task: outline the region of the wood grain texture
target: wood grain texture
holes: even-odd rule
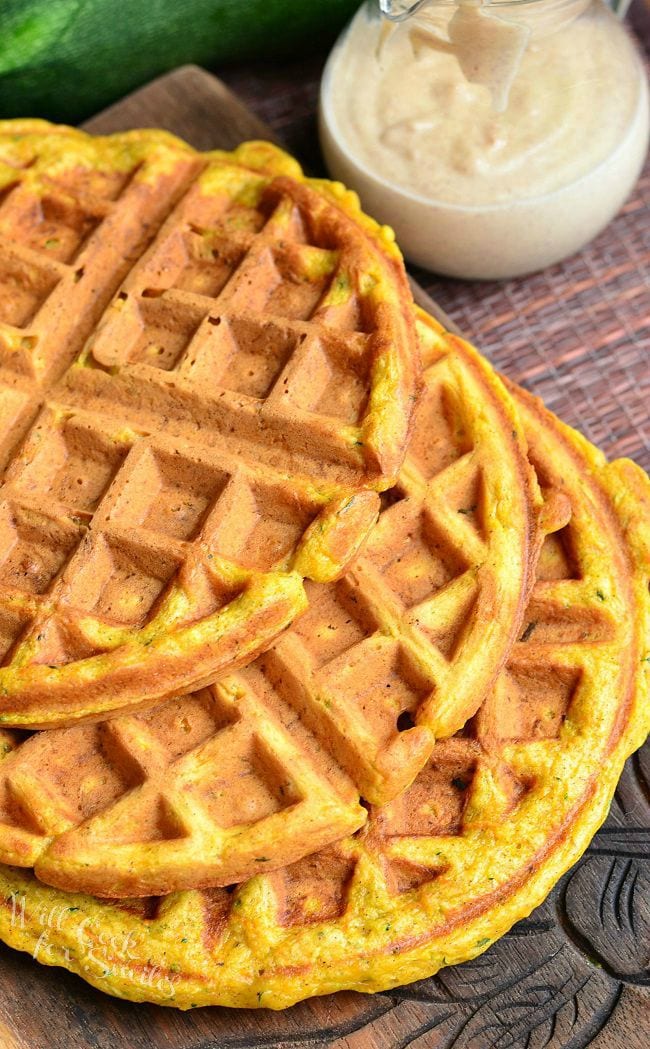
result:
[[[198,67],[190,65],[155,80],[145,87],[133,93],[83,124],[84,129],[95,134],[105,134],[117,130],[152,127],[165,129],[183,138],[200,150],[235,148],[242,140],[259,138],[277,140],[269,126],[262,121],[221,82]]]
[[[387,994],[369,996],[345,993],[305,1002],[282,1013],[205,1009],[187,1013],[116,1001],[100,994],[69,973],[37,965],[32,959],[0,946],[0,1049],[234,1049],[308,1047],[323,1049],[571,1049],[645,1049],[650,1041],[650,752],[648,745],[627,763],[608,821],[580,862],[565,877],[544,904],[477,960]],[[261,136],[265,129],[223,86],[197,69],[187,68],[156,82],[87,124],[95,132],[150,125],[163,126],[203,148],[234,145],[243,137]],[[516,365],[516,354],[509,362],[507,344],[498,365]]]

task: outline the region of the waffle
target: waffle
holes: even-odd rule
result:
[[[365,549],[339,583],[307,583],[310,607],[296,625],[250,667],[224,678],[213,688],[142,714],[30,736],[5,733],[6,757],[0,765],[0,862],[35,867],[38,878],[60,887],[107,896],[163,894],[173,889],[226,885],[294,861],[358,829],[368,818],[361,800],[387,803],[410,784],[429,757],[436,736],[453,734],[476,710],[508,655],[524,608],[531,546],[527,534],[538,491],[526,457],[518,419],[499,379],[466,343],[443,335],[422,314],[418,327],[426,384],[406,463]]]
[[[650,489],[646,475],[627,460],[607,464],[601,454],[527,396],[517,394],[536,466],[548,488],[571,501],[571,520],[546,538],[523,629],[505,670],[473,720],[452,739],[437,742],[429,762],[406,793],[383,808],[371,809],[369,824],[360,833],[309,858],[230,890],[192,891],[159,898],[108,903],[47,888],[16,868],[0,867],[0,936],[13,947],[31,952],[43,963],[66,967],[108,993],[185,1008],[210,1004],[282,1008],[306,996],[350,988],[362,991],[381,990],[430,975],[439,968],[474,957],[540,902],[562,873],[577,859],[604,817],[626,756],[641,743],[650,726],[647,701],[649,659]]]
[[[246,143],[234,153],[201,154],[162,132],[133,132],[102,139],[35,121],[0,122],[0,704],[3,724],[50,728],[131,708],[204,685],[229,667],[248,661],[305,607],[302,576],[326,582],[342,573],[377,517],[378,492],[392,484],[403,459],[419,378],[410,292],[392,234],[360,213],[357,198],[340,185],[304,179],[297,163],[268,143]]]

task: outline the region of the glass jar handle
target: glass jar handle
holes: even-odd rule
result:
[[[425,4],[428,0],[394,0],[379,0],[379,6],[382,14],[389,19],[396,22],[404,20],[414,13]]]

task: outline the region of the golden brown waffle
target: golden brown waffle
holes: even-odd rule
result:
[[[248,143],[233,153],[199,154],[164,132],[135,132],[98,139],[33,120],[0,123],[0,517],[0,719],[6,724],[49,727],[134,707],[214,680],[217,673],[250,659],[305,607],[302,576],[324,581],[338,576],[377,519],[377,493],[392,482],[403,460],[416,391],[418,366],[410,294],[392,234],[361,214],[357,198],[340,185],[304,179],[296,162],[268,143]]]
[[[579,436],[561,425],[531,399],[520,395],[521,408],[536,465],[548,486],[570,499],[571,522],[546,540],[526,622],[506,671],[472,723],[454,739],[437,743],[429,763],[406,794],[372,814],[367,829],[340,844],[270,875],[260,875],[233,891],[184,892],[164,898],[110,903],[50,889],[17,869],[0,868],[0,935],[9,945],[32,952],[44,963],[64,966],[108,993],[185,1008],[210,1004],[282,1008],[301,998],[348,988],[371,992],[417,979],[476,955],[535,906],[584,849],[606,813],[624,759],[642,741],[649,727],[647,688],[649,670],[650,485],[646,476],[628,460],[611,463]]]
[[[501,382],[471,348],[458,339],[446,338],[422,315],[418,328],[425,365],[425,388],[405,466],[366,548],[339,583],[307,585],[311,605],[297,625],[250,667],[224,679],[214,688],[142,714],[35,736],[5,735],[7,754],[0,767],[0,862],[34,867],[42,881],[105,896],[160,894],[174,889],[228,884],[299,858],[358,829],[368,818],[359,796],[375,803],[388,801],[410,784],[430,755],[435,736],[452,734],[474,713],[509,653],[524,608],[530,547],[528,533],[537,490],[525,453],[518,419]]]

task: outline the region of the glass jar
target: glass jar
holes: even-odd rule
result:
[[[321,140],[329,172],[359,192],[365,209],[394,228],[405,255],[413,262],[451,276],[484,279],[507,278],[541,269],[580,249],[613,218],[637,180],[648,146],[649,114],[647,81],[643,65],[629,34],[602,0],[512,0],[406,3],[383,0],[402,19],[393,27],[380,16],[377,3],[366,2],[339,40],[327,64],[322,81],[320,116]]]

